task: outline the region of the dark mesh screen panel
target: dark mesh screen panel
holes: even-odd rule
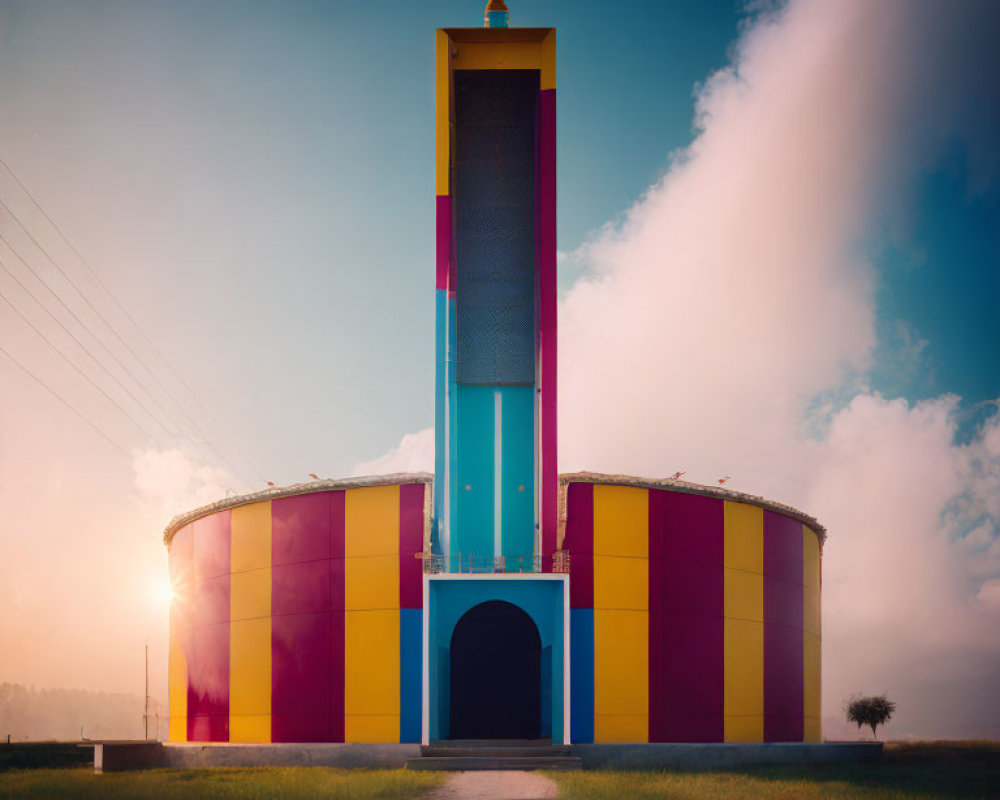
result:
[[[534,381],[535,233],[535,120],[539,75],[535,70],[457,70],[454,75],[456,138],[454,195],[456,248],[457,382],[467,384],[531,385]]]

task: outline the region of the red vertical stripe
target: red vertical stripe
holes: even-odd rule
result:
[[[802,523],[776,512],[764,510],[764,532],[764,738],[766,742],[785,741],[801,741],[803,737],[803,610]]]
[[[453,260],[451,256],[452,246],[452,211],[450,195],[436,195],[436,289],[444,289],[455,286],[451,278],[451,264]]]
[[[192,611],[190,615],[191,626],[186,655],[188,680],[187,697],[187,735],[189,741],[228,741],[229,708],[230,584],[230,512],[226,510],[203,517],[192,524],[193,582],[191,586]]]
[[[330,700],[330,742],[343,742],[345,723],[345,620],[345,554],[346,496],[344,491],[331,493],[330,517],[331,569],[330,649],[331,654],[329,678],[331,691]]]
[[[723,603],[724,516],[722,500],[695,495],[649,490],[649,737],[651,742],[721,742],[724,737],[724,636]]]
[[[407,609],[423,609],[422,589],[422,561],[416,556],[423,552],[424,518],[424,503],[425,483],[400,485],[399,514],[400,608]]]
[[[343,740],[344,683],[343,678],[344,540],[344,491],[315,493],[284,498],[272,502],[272,742],[319,742]]]
[[[556,287],[556,93],[554,89],[541,91],[539,97],[538,185],[539,313],[538,334],[539,338],[541,425],[541,536],[543,557],[551,556],[556,550],[558,518],[557,429],[557,310]],[[550,563],[547,557],[542,562]]]
[[[193,580],[193,524],[189,524],[176,531],[171,540],[169,547],[169,570],[170,580],[175,592],[181,592],[181,587]]]
[[[569,551],[571,560],[570,595],[571,608],[593,609],[593,545],[594,529],[593,502],[594,486],[589,483],[570,483],[567,487],[567,519],[563,548]]]

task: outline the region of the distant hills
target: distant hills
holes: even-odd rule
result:
[[[0,741],[6,741],[9,734],[12,741],[39,740],[77,740],[82,737],[92,739],[140,739],[144,736],[142,695],[98,692],[73,689],[42,689],[4,682],[0,684]],[[151,699],[149,733],[151,738],[156,736],[157,722],[154,715],[159,713],[159,737],[165,739],[167,727],[165,710]]]

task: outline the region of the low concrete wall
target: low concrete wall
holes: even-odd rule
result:
[[[256,745],[228,744],[172,744],[132,742],[95,744],[94,771],[103,772],[158,768],[251,767],[256,766],[311,766],[401,768],[409,758],[420,757],[420,746],[415,744],[278,744]]]
[[[877,760],[881,755],[882,743],[803,744],[799,743],[734,744],[576,744],[571,747],[572,754],[581,758],[584,769],[691,769],[696,770],[770,764],[790,764]]]

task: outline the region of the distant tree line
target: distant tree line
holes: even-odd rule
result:
[[[70,689],[41,689],[6,682],[0,684],[0,741],[6,741],[9,735],[12,741],[39,740],[79,740],[82,734],[85,738],[138,739],[143,737],[143,698],[137,694],[109,693]],[[161,717],[160,726],[161,737],[166,735],[166,718],[163,709],[151,704],[151,715],[157,710]],[[154,735],[155,724],[151,719],[150,736]]]

